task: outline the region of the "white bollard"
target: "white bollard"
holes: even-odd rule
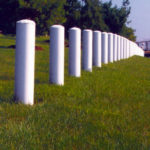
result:
[[[34,73],[35,55],[35,22],[30,20],[21,20],[17,22],[16,27],[16,45],[15,64],[15,97],[17,101],[21,101],[24,104],[34,105]]]
[[[108,33],[108,62],[113,62],[113,34],[112,33]]]
[[[101,67],[101,32],[99,31],[94,31],[93,34],[93,65],[99,67]]]
[[[131,46],[130,45],[131,41],[129,41],[129,59],[131,56]]]
[[[50,83],[53,83],[59,85],[64,85],[64,27],[60,25],[54,25],[50,27],[50,66],[49,70],[50,78],[49,76]]]
[[[92,72],[92,45],[93,41],[92,30],[85,29],[84,31],[83,29],[83,43],[82,58],[82,66],[83,70],[85,70],[91,72]]]
[[[127,58],[128,55],[128,41],[127,40],[129,39],[126,39],[126,60],[128,57]]]
[[[127,39],[125,37],[125,59],[127,59]]]
[[[125,40],[127,39],[123,38],[123,58],[126,59],[126,41]]]
[[[123,57],[125,60],[125,38],[123,36]]]
[[[113,61],[117,61],[117,35],[115,34],[113,34]]]
[[[121,35],[120,40],[120,58],[123,59],[123,37]]]
[[[102,32],[102,61],[104,64],[108,64],[108,34],[106,32]]]
[[[69,32],[69,73],[71,76],[80,77],[81,71],[81,30],[78,28],[74,27],[70,29]]]
[[[127,46],[127,50],[126,54],[127,60],[129,57],[129,42],[128,38],[126,42]]]
[[[120,36],[118,34],[117,39],[117,59],[119,62],[120,58],[120,50],[121,52],[120,48],[121,50],[120,45]]]
[[[128,59],[130,56],[130,40],[128,40]]]

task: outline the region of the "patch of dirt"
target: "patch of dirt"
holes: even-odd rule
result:
[[[38,51],[43,51],[44,49],[40,46],[35,46],[35,50]],[[16,45],[11,45],[6,48],[15,49],[16,47]]]
[[[35,50],[38,51],[43,51],[44,49],[40,46],[35,46]]]

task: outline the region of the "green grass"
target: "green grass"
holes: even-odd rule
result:
[[[57,150],[150,150],[150,66],[150,59],[136,56],[129,59],[105,65],[101,68],[94,68],[92,73],[82,71],[82,78],[76,78],[68,76],[67,61],[67,50],[66,48],[65,79],[65,85],[63,86],[50,85],[48,82],[48,73],[49,47],[48,43],[44,42],[47,38],[41,37],[37,38],[36,44],[43,47],[45,51],[37,51],[36,54],[35,77],[35,106],[25,106],[21,104],[17,104],[13,103],[14,89],[14,67],[15,57],[14,59],[15,49],[9,49],[6,47],[15,44],[15,38],[7,36],[0,35],[0,150],[14,150],[12,149],[21,150],[23,149],[30,150],[52,149]]]

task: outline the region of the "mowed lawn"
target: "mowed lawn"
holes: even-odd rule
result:
[[[49,44],[45,41],[49,39],[45,37],[38,37],[35,44],[42,47],[44,51],[36,51],[35,78],[35,106],[27,106],[20,104],[13,103],[14,89],[14,77],[15,49],[7,48],[11,45],[15,45],[15,37],[0,35],[0,150],[43,150],[47,149],[52,150],[150,150],[150,59],[137,56],[132,57],[128,59],[102,66],[102,68],[98,68],[94,67],[92,73],[82,71],[82,77],[78,78],[70,77],[68,74],[68,60],[67,56],[68,50],[66,47],[65,64],[65,86],[58,86],[49,84]]]

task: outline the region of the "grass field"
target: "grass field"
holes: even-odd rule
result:
[[[49,52],[49,45],[44,41],[48,38],[40,37],[37,38],[36,45],[43,47],[44,51],[36,51],[35,80],[35,106],[25,106],[21,104],[16,104],[13,102],[14,90],[14,58],[15,50],[7,48],[9,46],[15,44],[15,37],[0,35],[0,150],[40,150],[44,149],[61,150],[150,150],[150,59],[136,56],[129,59],[105,65],[101,68],[94,68],[92,73],[82,71],[82,78],[69,77],[68,70],[67,50],[66,48],[65,79],[65,86],[50,85],[48,82]]]

